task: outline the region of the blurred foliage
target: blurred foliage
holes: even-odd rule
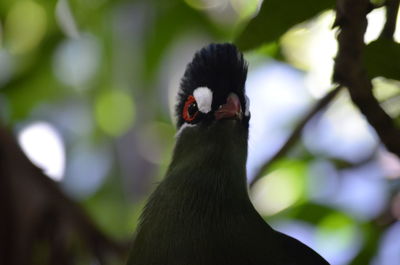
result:
[[[396,62],[399,62],[400,58],[400,44],[388,39],[381,38],[368,44],[365,50],[365,64],[367,68],[368,73],[371,78],[380,76],[392,79],[400,80],[400,65]]]
[[[243,50],[247,50],[255,48],[265,43],[268,43],[276,40],[292,27],[313,17],[323,11],[334,7],[334,1],[330,0],[322,0],[318,1],[308,0],[299,1],[295,0],[285,1],[285,4],[278,0],[265,0],[258,15],[246,26],[244,30],[237,38],[236,43]]]
[[[84,207],[106,234],[122,240],[131,238],[144,202],[165,172],[173,148],[175,128],[170,118],[169,97],[172,75],[181,76],[188,48],[192,51],[210,42],[234,41],[243,50],[253,50],[245,55],[254,65],[250,64],[250,72],[260,65],[273,65],[276,58],[293,69],[295,63],[281,53],[283,35],[301,23],[297,31],[311,31],[308,27],[323,11],[335,7],[332,0],[293,0],[283,1],[275,0],[253,1],[237,0],[132,0],[60,0],[56,1],[36,0],[1,0],[0,5],[0,121],[13,129],[16,135],[31,123],[44,120],[59,131],[65,145],[66,159],[65,179],[58,184]],[[346,264],[361,265],[370,264],[380,251],[380,239],[395,220],[382,218],[390,213],[393,202],[388,200],[377,215],[362,219],[333,200],[345,185],[347,171],[361,168],[365,165],[380,163],[382,158],[395,169],[380,172],[379,179],[391,188],[386,196],[390,197],[398,192],[398,187],[394,187],[391,180],[399,177],[398,161],[380,149],[375,151],[359,163],[309,148],[302,138],[300,147],[273,165],[250,193],[256,206],[268,221],[294,220],[312,227],[317,242],[326,242],[326,238],[335,238],[334,243],[355,250]],[[365,64],[371,77],[383,77],[399,80],[399,46],[397,42],[379,39],[366,46]],[[380,92],[379,100],[386,101],[398,96],[398,82],[376,80],[376,90]],[[85,150],[89,155],[80,157],[82,174],[76,179],[71,178],[73,156],[77,150]],[[41,262],[46,259],[46,242],[37,244],[35,258]],[[77,196],[72,190],[83,184],[95,187],[85,194]],[[312,171],[322,159],[324,168],[311,179]],[[328,195],[322,199],[315,197],[314,190],[324,190]],[[290,124],[285,124],[285,133],[293,129],[295,117],[290,117]],[[334,174],[333,182],[324,182],[324,175]],[[349,109],[345,102],[334,111],[339,112]],[[81,264],[88,263],[90,258],[82,254]],[[392,117],[399,119],[400,111],[393,110]],[[310,96],[310,105],[319,98]],[[174,61],[179,61],[181,67],[175,69]],[[358,133],[356,124],[352,129],[353,135]],[[324,114],[322,118],[330,120],[331,116]],[[399,105],[397,101],[392,101],[391,106]],[[299,84],[299,90],[308,88]],[[318,187],[310,187],[318,181]],[[305,77],[306,72],[298,70]],[[342,143],[335,144],[339,149]],[[98,147],[91,150],[90,145]]]

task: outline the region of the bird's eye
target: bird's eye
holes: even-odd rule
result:
[[[185,103],[183,110],[183,116],[184,120],[189,122],[193,121],[196,117],[198,113],[198,107],[195,99],[192,95],[188,97]]]

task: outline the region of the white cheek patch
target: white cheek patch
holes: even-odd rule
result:
[[[194,90],[193,95],[196,101],[198,109],[203,113],[207,113],[211,111],[211,108],[213,96],[212,92],[209,88],[205,87],[199,87]]]
[[[247,118],[250,114],[250,110],[249,112],[250,105],[250,101],[248,97],[247,96],[246,94],[245,96],[245,112],[244,114]]]

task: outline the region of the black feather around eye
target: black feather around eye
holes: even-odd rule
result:
[[[232,92],[237,94],[242,104],[243,110],[245,106],[245,83],[247,75],[247,64],[242,54],[233,44],[225,43],[223,44],[211,44],[198,51],[194,56],[191,62],[187,65],[186,70],[182,78],[178,95],[178,101],[176,106],[177,126],[178,128],[185,122],[182,113],[186,100],[193,92],[197,88],[203,86],[208,87],[213,93],[213,98],[212,109],[216,109],[219,105],[224,104],[228,94]]]

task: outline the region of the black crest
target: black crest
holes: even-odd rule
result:
[[[223,44],[211,44],[196,52],[191,62],[187,65],[186,70],[180,84],[180,90],[178,94],[178,102],[176,106],[177,126],[179,127],[183,124],[183,120],[181,113],[185,102],[188,96],[191,95],[196,88],[204,86],[209,88],[214,94],[212,108],[213,109],[224,103],[224,101],[230,92],[236,93],[244,106],[244,91],[247,72],[247,64],[242,54],[233,44],[225,43]]]

